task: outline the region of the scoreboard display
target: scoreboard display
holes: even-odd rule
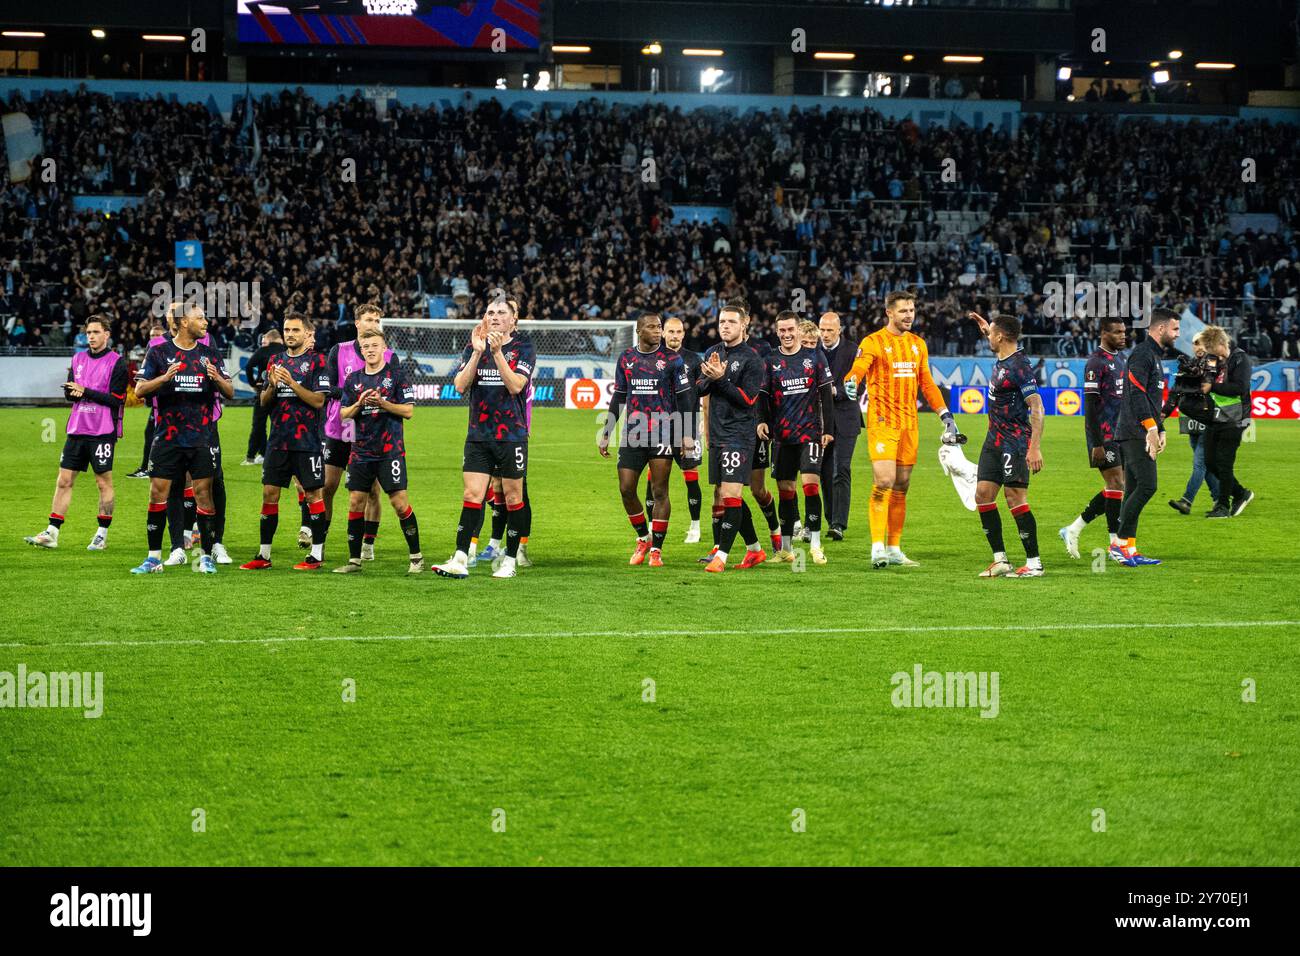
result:
[[[468,0],[460,3],[416,0],[236,0],[236,37],[239,44],[328,48],[356,47],[493,51],[538,49],[540,41],[542,0]]]

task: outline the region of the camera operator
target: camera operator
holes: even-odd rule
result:
[[[1178,336],[1180,321],[1179,314],[1166,308],[1153,309],[1146,337],[1134,347],[1128,359],[1127,374],[1116,431],[1124,467],[1124,496],[1119,519],[1118,545],[1112,546],[1112,558],[1129,567],[1161,564],[1160,560],[1143,555],[1137,550],[1136,537],[1140,513],[1157,489],[1157,457],[1166,447],[1166,437],[1163,426],[1162,397],[1164,381],[1162,357]]]
[[[1167,402],[1162,411],[1167,417],[1176,407],[1179,412],[1180,431],[1187,435],[1193,452],[1192,471],[1182,497],[1168,502],[1172,508],[1184,515],[1188,514],[1203,482],[1208,483],[1212,499],[1218,499],[1218,477],[1207,471],[1205,461],[1205,435],[1213,416],[1214,403],[1203,390],[1202,385],[1213,377],[1208,373],[1203,333],[1198,333],[1193,340],[1194,357],[1179,356],[1179,369],[1171,386]]]
[[[1234,473],[1235,459],[1245,430],[1251,423],[1251,360],[1244,350],[1232,347],[1225,331],[1218,326],[1208,326],[1200,333],[1206,350],[1207,369],[1214,376],[1201,384],[1202,390],[1214,403],[1214,415],[1205,436],[1206,468],[1216,476],[1219,486],[1214,509],[1207,514],[1208,518],[1237,517],[1254,498],[1253,493],[1240,484]]]

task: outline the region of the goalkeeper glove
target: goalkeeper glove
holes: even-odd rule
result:
[[[856,400],[857,398],[858,385],[856,379],[846,379],[843,384],[845,395],[852,400]]]
[[[941,440],[943,444],[950,445],[956,445],[965,444],[966,440],[966,436],[960,433],[956,425],[953,414],[949,411],[945,411],[941,416],[941,420],[944,424],[945,428]]]

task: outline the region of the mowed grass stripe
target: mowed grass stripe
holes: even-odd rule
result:
[[[0,642],[0,648],[146,647],[224,645],[257,645],[287,643],[388,642],[415,641],[580,638],[622,637],[627,639],[748,635],[779,636],[852,636],[871,637],[881,635],[983,632],[1006,632],[1007,625],[911,625],[875,624],[870,627],[835,627],[777,628],[757,626],[738,628],[710,628],[705,635],[697,629],[644,631],[608,630],[477,633],[435,633],[415,635],[336,635],[316,637],[221,638],[167,639],[133,641],[21,642]],[[1041,624],[1017,624],[1022,632],[1111,630],[1120,629],[1166,630],[1300,627],[1300,620],[1262,620],[1258,621],[1212,621],[1061,623]]]

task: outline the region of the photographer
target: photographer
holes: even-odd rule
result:
[[[1214,509],[1206,515],[1210,518],[1237,517],[1253,499],[1253,493],[1240,484],[1234,473],[1235,459],[1245,430],[1251,423],[1251,361],[1244,350],[1231,347],[1226,331],[1216,326],[1208,326],[1200,333],[1206,352],[1206,360],[1213,377],[1202,384],[1202,390],[1214,403],[1214,415],[1205,436],[1205,457],[1207,470],[1215,475],[1219,486]]]
[[[1212,498],[1217,499],[1219,487],[1217,477],[1207,471],[1205,461],[1205,436],[1213,415],[1214,403],[1201,387],[1213,378],[1207,366],[1203,333],[1198,333],[1193,340],[1194,357],[1179,356],[1179,370],[1171,386],[1167,402],[1162,411],[1167,417],[1176,407],[1180,416],[1180,430],[1188,436],[1193,454],[1192,472],[1182,497],[1168,502],[1172,508],[1184,515],[1188,514],[1203,482],[1208,483]]]

